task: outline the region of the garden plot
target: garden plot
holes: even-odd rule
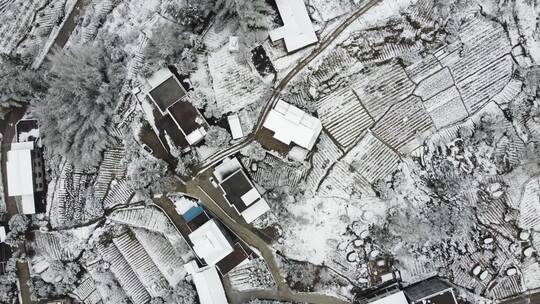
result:
[[[318,143],[317,144],[316,149],[311,160],[311,168],[305,180],[307,196],[311,195],[318,190],[320,184],[332,166],[337,161],[343,156],[343,152],[339,148],[329,137],[325,132],[322,132]]]
[[[113,273],[115,278],[134,304],[141,304],[150,302],[151,297],[143,284],[115,244],[110,243],[106,245],[97,244],[97,248],[99,253],[105,261],[109,263],[111,272]]]
[[[535,177],[529,181],[525,184],[521,201],[519,208],[520,212],[519,221],[519,226],[524,229],[532,229],[540,232],[540,177]]]
[[[384,142],[393,148],[401,151],[404,153],[408,153],[421,144],[426,135],[432,132],[434,126],[421,101],[418,97],[410,96],[391,107],[372,129],[373,133]]]
[[[357,75],[356,79],[352,85],[352,88],[358,96],[360,100],[367,110],[370,115],[377,121],[383,116],[388,109],[411,94],[414,88],[414,84],[408,79],[407,75],[401,67],[395,63],[391,63],[378,67],[369,68],[365,73]]]
[[[442,68],[442,67],[437,59],[434,55],[427,55],[426,57],[406,67],[405,71],[409,77],[413,82],[418,83],[429,76],[434,74]]]
[[[87,269],[91,277],[94,282],[96,288],[96,292],[94,294],[98,293],[101,297],[104,303],[122,303],[122,301],[128,297],[126,293],[119,284],[110,270],[104,272],[101,267],[97,267],[97,263],[96,266],[92,266]]]
[[[449,69],[448,68],[444,68],[427,77],[419,82],[413,94],[419,96],[422,100],[426,100],[443,91],[454,85],[453,84],[453,79]]]
[[[339,143],[341,147],[346,148],[353,144],[358,137],[366,130],[373,125],[374,121],[373,119],[362,105],[360,101],[352,90],[346,88],[329,95],[320,101],[317,112],[323,126],[334,139]]]
[[[238,266],[226,274],[226,277],[229,281],[232,287],[236,290],[243,291],[259,289],[273,289],[276,285],[270,272],[264,260],[265,259],[255,258],[257,259],[252,259],[243,264]]]
[[[464,105],[458,90],[455,86],[453,86],[441,92],[424,102],[424,105],[436,128],[439,129],[450,125],[468,117],[468,112]]]
[[[151,232],[143,229],[135,228],[133,231],[137,239],[145,250],[149,253],[151,253],[150,256],[163,275],[168,281],[170,286],[174,286],[184,278],[186,274],[183,267],[187,262],[165,237],[160,234]]]
[[[43,20],[45,25],[43,34],[48,34],[47,27],[50,31],[50,23],[58,22],[57,18],[60,17],[57,10],[51,8],[47,9],[50,1],[44,0],[34,1],[16,0],[6,5],[1,14],[0,35],[2,38],[0,42],[0,53],[5,54],[10,54],[15,51],[25,39],[27,39],[34,24],[34,22],[39,12],[43,11],[44,14],[50,13],[50,20]],[[63,7],[66,1],[53,1],[54,7],[59,6]]]
[[[169,285],[158,268],[150,257],[148,253],[137,239],[129,232],[113,239],[113,243],[125,259],[137,276],[151,297],[156,297],[163,296],[166,292]]]
[[[115,222],[139,228],[143,228],[153,232],[162,234],[178,252],[179,255],[185,260],[189,260],[194,257],[191,249],[186,241],[164,213],[155,207],[138,207],[136,208],[129,208],[116,210],[110,214],[109,219]]]
[[[511,47],[505,32],[501,25],[480,17],[475,17],[467,20],[465,24],[459,33],[460,41],[463,45],[462,49],[457,49],[450,53],[443,53],[436,55],[443,66],[447,66],[451,69],[455,82],[459,83],[478,71],[483,69],[510,52]],[[446,48],[451,51],[455,46],[451,45]]]
[[[351,166],[351,169],[363,176],[371,185],[378,180],[385,178],[397,169],[400,158],[392,149],[382,142],[371,132],[368,132],[345,156],[342,160]]]
[[[469,113],[474,113],[479,109],[504,88],[509,82],[511,78],[513,70],[513,65],[511,57],[507,55],[491,63],[483,69],[478,71],[462,81],[456,83]]]
[[[364,177],[357,172],[352,171],[349,163],[339,161],[332,166],[327,175],[321,183],[316,194],[319,197],[323,197],[349,199],[353,196],[365,194],[372,194],[373,192],[371,185]]]
[[[307,172],[307,167],[296,163],[288,163],[273,155],[267,153],[263,161],[257,162],[257,171],[250,171],[249,173],[253,180],[265,188],[272,188],[286,186],[296,187],[305,176]],[[242,158],[245,168],[249,168],[251,165],[249,158]]]
[[[236,112],[247,106],[262,100],[268,89],[261,79],[255,75],[255,73],[240,55],[234,53],[230,53],[226,45],[210,55],[208,61],[211,76],[213,80],[213,85],[218,111],[221,115],[231,112]]]
[[[88,274],[86,277],[81,279],[79,285],[73,290],[73,294],[78,298],[78,300],[85,304],[99,304],[103,300],[100,294],[96,289],[95,281]]]

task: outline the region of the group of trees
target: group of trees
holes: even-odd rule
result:
[[[50,57],[52,68],[47,77],[49,88],[42,100],[37,100],[32,103],[32,113],[38,118],[43,139],[45,146],[56,154],[63,155],[77,166],[84,167],[95,165],[101,158],[101,154],[110,143],[109,129],[113,113],[122,87],[124,72],[123,57],[117,58],[121,62],[116,61],[109,57],[102,44],[98,43],[92,47],[77,45],[72,46],[69,50],[57,51]]]

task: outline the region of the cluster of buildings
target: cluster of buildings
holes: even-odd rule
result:
[[[250,249],[245,247],[234,235],[229,232],[217,221],[209,216],[199,204],[196,200],[186,197],[176,201],[176,210],[182,216],[188,227],[188,233],[186,239],[189,244],[198,258],[202,267],[194,260],[188,263],[184,266],[185,270],[190,274],[198,292],[201,304],[209,304],[228,303],[225,294],[220,278],[228,273],[235,268],[248,262],[251,254]]]

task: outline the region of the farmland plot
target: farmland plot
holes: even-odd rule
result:
[[[374,121],[358,99],[353,91],[348,88],[335,92],[329,95],[320,101],[317,112],[324,127],[333,138],[335,138],[342,148],[347,148],[366,130],[373,125]]]
[[[339,148],[329,137],[324,131],[321,135],[315,151],[311,160],[311,168],[305,180],[307,196],[312,195],[318,188],[328,171],[337,160],[343,156],[343,152]]]
[[[352,88],[356,93],[368,112],[376,121],[380,119],[390,107],[411,94],[414,88],[414,84],[408,79],[407,75],[401,67],[395,63],[391,63],[378,67],[371,68],[365,73],[359,74],[352,85]]]
[[[434,126],[421,101],[418,97],[410,96],[391,107],[385,115],[378,121],[372,130],[375,135],[391,147],[407,153],[422,144],[424,137],[433,130]]]
[[[468,117],[468,113],[466,108],[456,87],[453,86],[437,94],[423,103],[436,128],[439,129],[445,127]]]
[[[426,100],[430,98],[438,93],[447,89],[453,85],[453,79],[449,69],[448,68],[444,68],[427,77],[419,82],[413,94],[418,96],[422,98],[422,100]]]
[[[231,112],[236,112],[245,107],[261,100],[268,89],[261,79],[255,75],[255,73],[247,64],[244,59],[238,57],[238,55],[229,52],[226,45],[210,55],[208,61],[211,76],[213,80],[213,86],[219,114],[225,114]]]

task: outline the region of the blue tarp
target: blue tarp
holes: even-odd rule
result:
[[[188,222],[195,218],[196,217],[204,211],[202,207],[201,206],[198,206],[190,208],[187,212],[186,212],[182,215],[184,219]]]

